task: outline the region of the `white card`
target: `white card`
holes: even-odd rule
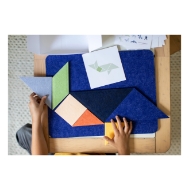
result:
[[[87,53],[82,55],[84,63],[88,78],[91,89],[99,87],[118,82],[126,80],[125,74],[123,68],[120,57],[119,55],[117,45],[113,47],[108,48],[101,50],[96,51],[89,53]]]

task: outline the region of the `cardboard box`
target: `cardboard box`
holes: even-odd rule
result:
[[[101,47],[102,45],[102,40],[101,35],[88,36],[86,35],[28,35],[27,38],[27,47],[28,51],[29,51],[36,54],[50,54],[54,55],[59,54],[68,54],[87,53]]]
[[[115,44],[115,41],[116,35],[28,35],[27,38],[27,50],[31,52],[37,54],[59,55],[78,54],[91,52],[92,51],[101,49],[117,45],[119,51],[122,50],[126,50],[126,48],[122,46]]]

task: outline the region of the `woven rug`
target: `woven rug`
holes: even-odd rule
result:
[[[19,128],[27,123],[31,123],[31,119],[29,110],[28,106],[29,100],[29,96],[32,92],[19,78],[22,76],[33,76],[33,54],[27,51],[26,40],[26,36],[22,35],[23,36],[8,36],[8,155],[28,155],[27,151],[21,148],[18,144],[15,136],[16,132]],[[172,55],[171,56],[171,148],[165,153],[160,154],[162,155],[181,155],[181,52],[179,51]],[[133,155],[138,155],[137,153]]]

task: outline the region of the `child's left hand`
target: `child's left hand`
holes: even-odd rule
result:
[[[40,121],[42,113],[43,113],[44,106],[45,104],[46,96],[45,96],[41,98],[36,95],[37,94],[33,92],[30,96],[30,100],[29,107],[32,118],[32,122],[39,121]]]

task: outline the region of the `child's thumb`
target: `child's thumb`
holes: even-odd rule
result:
[[[40,104],[40,106],[43,106],[45,103],[47,97],[45,96],[43,97],[42,98]]]

